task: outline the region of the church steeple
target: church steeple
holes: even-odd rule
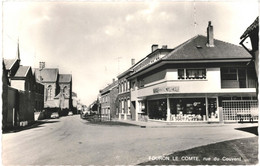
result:
[[[19,62],[21,61],[20,56],[19,41],[19,37],[18,39],[18,43],[17,50],[17,58]]]

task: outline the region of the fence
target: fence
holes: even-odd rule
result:
[[[222,100],[223,112],[223,118],[225,122],[236,122],[240,120],[240,116],[243,116],[243,120],[250,120],[251,117],[255,121],[259,120],[258,119],[258,101],[256,100],[224,100],[223,102]]]

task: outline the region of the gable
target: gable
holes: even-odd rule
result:
[[[35,69],[35,76],[37,81],[44,82],[56,82],[58,78],[58,74],[59,72],[57,68],[46,68],[42,69]]]
[[[60,74],[59,77],[59,83],[70,83],[72,79],[72,75],[70,74]]]
[[[4,59],[4,62],[6,70],[11,70],[11,69],[14,65],[17,60],[18,59]]]

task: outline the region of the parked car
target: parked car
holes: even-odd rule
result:
[[[54,112],[51,114],[51,118],[54,119],[59,118],[59,116],[58,112]]]

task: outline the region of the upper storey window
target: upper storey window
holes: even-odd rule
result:
[[[237,70],[236,68],[222,68],[221,71],[221,76],[222,80],[237,80],[237,75],[238,77]]]
[[[178,69],[178,79],[206,79],[206,69]]]

